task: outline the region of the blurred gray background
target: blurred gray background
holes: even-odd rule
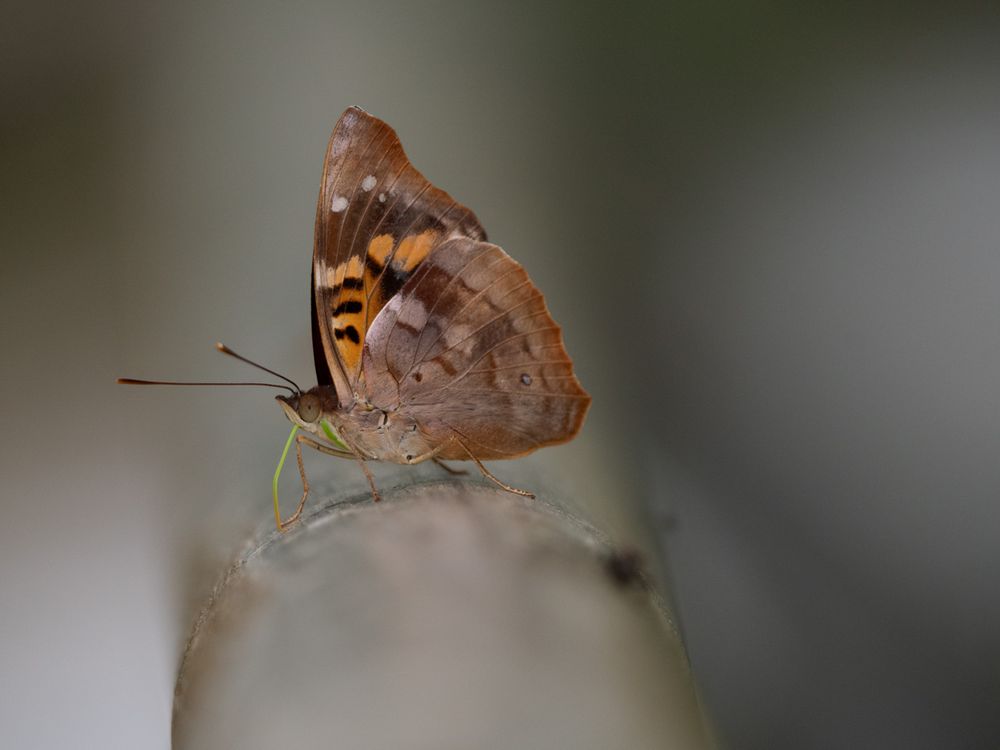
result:
[[[0,544],[0,722],[9,747],[168,747],[174,669],[192,618],[221,565],[269,514],[269,481],[287,426],[266,390],[124,389],[115,376],[240,379],[251,372],[212,352],[216,339],[311,384],[308,289],[314,206],[325,140],[342,109],[357,103],[395,126],[418,169],[476,211],[492,238],[524,264],[546,295],[595,404],[580,440],[529,458],[618,540],[659,541],[703,699],[729,748],[994,748],[1000,745],[1000,297],[1000,17],[986,5],[713,3],[507,5],[462,3],[6,3],[0,33],[0,207],[3,421]],[[348,477],[353,467],[311,461],[316,477]],[[284,486],[288,503],[296,496],[293,472]]]

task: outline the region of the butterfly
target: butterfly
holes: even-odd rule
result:
[[[305,391],[291,380],[218,344],[218,349],[292,384],[276,399],[293,426],[274,477],[275,521],[281,531],[299,519],[310,490],[301,455],[304,444],[322,453],[355,460],[363,470],[376,502],[380,497],[367,461],[411,464],[433,460],[452,473],[445,460],[472,460],[485,477],[507,491],[531,497],[532,493],[512,487],[491,474],[482,461],[521,457],[539,448],[568,441],[579,432],[591,400],[576,377],[558,325],[552,319],[542,295],[521,265],[488,239],[475,214],[428,181],[409,161],[393,128],[358,107],[350,107],[336,123],[326,151],[317,207],[312,274],[312,336],[317,385]],[[282,520],[277,497],[277,480],[293,440],[304,491],[295,513]],[[119,379],[130,384],[172,384],[176,382]]]

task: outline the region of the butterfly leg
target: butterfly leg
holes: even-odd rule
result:
[[[514,494],[534,499],[535,495],[528,491],[519,489],[505,483],[490,472],[485,466],[469,449],[458,437],[452,438],[460,445],[470,458],[477,466],[484,476],[505,490]]]
[[[369,483],[374,501],[379,502],[381,497],[374,482],[373,476],[368,468],[364,459],[357,453],[353,451],[347,453],[325,445],[305,435],[300,434],[296,439],[299,444],[304,443],[322,453],[339,457],[353,457],[357,460]]]
[[[371,490],[373,501],[377,502],[381,501],[381,497],[375,484],[373,476],[368,468],[364,459],[360,455],[354,454],[369,483]]]
[[[469,471],[462,469],[456,469],[449,466],[439,459],[433,458],[433,462],[448,473],[452,475],[467,475]]]
[[[278,514],[277,503],[275,506],[275,511],[277,523],[277,527],[280,532],[286,532],[300,517],[309,494],[310,489],[303,462],[301,446],[304,436],[300,434],[296,439],[296,458],[302,484],[303,488],[303,493],[296,510],[291,516],[286,519],[282,520]]]
[[[279,519],[278,524],[278,530],[284,532],[300,518],[310,490],[304,467],[301,448],[302,435],[299,435],[296,440],[296,455],[297,463],[303,487],[303,493],[296,510],[290,517],[284,520]]]

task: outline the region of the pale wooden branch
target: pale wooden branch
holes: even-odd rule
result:
[[[682,646],[659,597],[645,584],[633,558],[610,549],[597,531],[543,499],[529,501],[470,480],[452,479],[388,491],[377,506],[366,497],[314,507],[293,533],[267,535],[233,565],[198,621],[182,662],[175,700],[174,747],[181,750],[200,748],[280,748],[397,749],[492,748],[652,749],[709,747]]]

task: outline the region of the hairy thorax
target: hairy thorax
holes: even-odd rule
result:
[[[378,408],[368,408],[356,404],[351,410],[339,412],[333,418],[340,436],[366,458],[406,464],[419,462],[431,458],[433,447],[419,430],[416,420],[399,410],[388,411]]]

